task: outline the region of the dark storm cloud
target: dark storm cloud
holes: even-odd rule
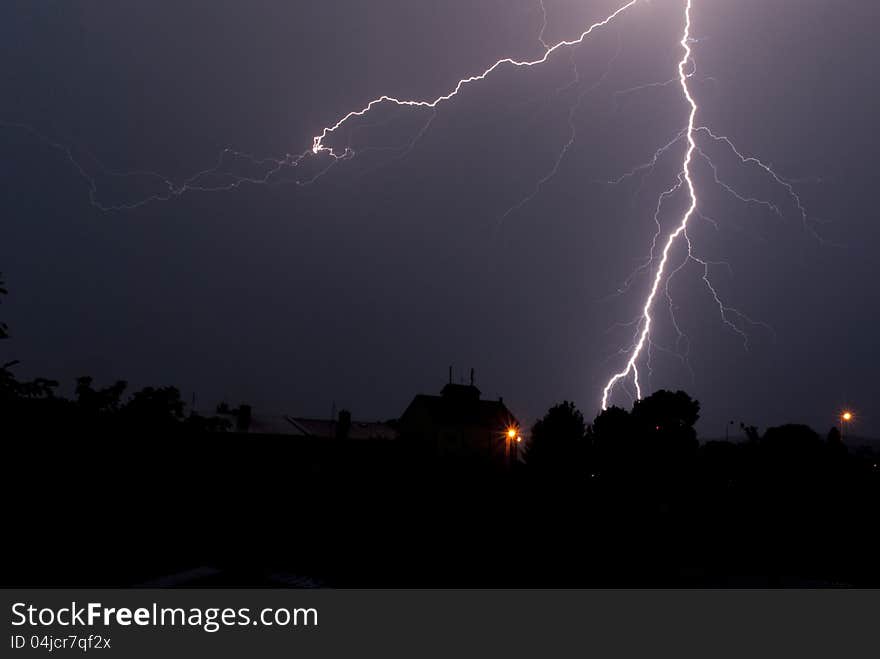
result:
[[[338,167],[312,187],[247,187],[217,195],[195,193],[126,213],[104,214],[88,205],[87,188],[61,154],[14,130],[3,130],[4,219],[0,263],[12,294],[3,309],[15,337],[2,350],[24,362],[24,372],[69,380],[84,373],[139,383],[173,383],[205,400],[247,401],[268,410],[327,415],[334,401],[362,417],[395,417],[415,391],[435,391],[443,382],[448,364],[477,368],[478,383],[489,396],[504,395],[522,419],[533,418],[559,399],[574,399],[591,415],[628,334],[609,327],[637,316],[646,281],[620,297],[609,297],[648,253],[656,195],[675,179],[674,156],[641,185],[596,185],[641,163],[683,126],[686,109],[674,85],[615,97],[614,91],[673,78],[680,57],[681,1],[653,0],[590,38],[574,55],[585,90],[612,65],[607,81],[586,96],[575,118],[578,138],[556,175],[529,204],[498,223],[549,169],[567,137],[572,58],[565,51],[535,70],[503,70],[444,106],[417,147],[400,161],[376,151]],[[780,191],[718,151],[717,162],[731,183],[781,204],[785,217],[729,200],[699,168],[702,207],[720,226],[695,221],[693,235],[701,256],[731,265],[712,272],[726,301],[774,329],[750,328],[750,349],[724,327],[695,270],[682,271],[672,286],[679,320],[690,336],[691,374],[677,358],[656,351],[652,387],[685,387],[704,402],[703,434],[719,435],[730,418],[763,425],[801,419],[825,430],[843,401],[865,411],[864,432],[880,433],[872,408],[880,393],[877,382],[876,183],[877,54],[874,3],[800,2],[694,0],[699,118],[795,180],[809,210],[824,221],[815,240]],[[227,145],[264,156],[301,152],[322,127],[377,96],[434,97],[501,56],[536,57],[541,16],[537,1],[425,2],[91,3],[6,3],[2,10],[2,120],[26,122],[118,170],[155,169],[179,180],[208,166]],[[368,123],[389,123],[348,134],[360,146],[407,143],[430,116],[423,109],[397,113],[383,106]],[[614,8],[615,2],[550,2],[549,40],[569,38]],[[661,341],[675,342],[663,307]],[[664,219],[675,221],[673,202]]]

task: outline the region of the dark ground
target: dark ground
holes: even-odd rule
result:
[[[359,448],[283,443],[276,439],[223,435],[172,439],[8,440],[7,527],[3,582],[16,587],[123,587],[140,585],[215,586],[445,587],[462,586],[880,586],[877,531],[878,478],[876,471],[807,488],[790,479],[746,488],[724,478],[675,476],[676,482],[646,478],[569,480],[533,476],[525,469],[507,472],[438,464],[416,454],[365,445]]]

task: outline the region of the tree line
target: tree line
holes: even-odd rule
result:
[[[51,432],[61,430],[68,432],[86,431],[93,434],[106,434],[115,432],[140,433],[196,433],[217,432],[229,429],[229,421],[219,416],[202,416],[192,411],[187,412],[179,390],[171,386],[142,388],[127,395],[128,383],[122,380],[106,387],[96,388],[91,377],[77,377],[72,398],[66,398],[58,393],[60,382],[40,377],[29,380],[19,379],[14,370],[20,363],[16,360],[0,363],[0,407],[3,411],[3,423],[9,428]],[[0,341],[10,338],[8,324],[0,322]],[[8,293],[0,274],[0,302]]]
[[[833,426],[824,437],[806,425],[790,424],[769,428],[763,432],[742,422],[739,426],[743,437],[740,441],[718,440],[700,443],[695,429],[701,404],[682,391],[673,392],[661,390],[634,403],[630,410],[614,407],[604,410],[589,425],[573,403],[566,401],[551,408],[534,426],[524,453],[524,471],[531,476],[554,482],[587,484],[592,487],[617,488],[630,493],[652,492],[654,496],[673,500],[679,495],[700,492],[766,496],[772,493],[797,492],[808,498],[840,499],[857,489],[869,487],[875,497],[878,483],[877,457],[872,450],[851,451],[843,444],[839,430]]]

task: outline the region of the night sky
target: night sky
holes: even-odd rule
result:
[[[205,410],[222,401],[251,403],[257,412],[328,416],[335,404],[362,420],[398,417],[414,394],[438,392],[452,363],[459,378],[473,366],[485,397],[500,397],[528,423],[554,403],[573,399],[590,420],[598,410],[604,382],[627,361],[619,351],[629,346],[650,279],[641,276],[624,295],[615,293],[649,253],[657,195],[674,184],[684,146],[673,147],[653,171],[614,186],[602,184],[645,162],[685,125],[687,108],[678,85],[656,86],[625,94],[615,92],[675,78],[682,54],[683,0],[644,0],[575,49],[560,50],[539,68],[504,68],[443,105],[413,150],[406,150],[432,112],[384,105],[327,140],[338,149],[350,144],[360,153],[306,186],[294,184],[329,164],[325,155],[280,172],[271,185],[243,185],[229,192],[193,192],[124,212],[103,212],[89,203],[89,185],[60,149],[11,124],[25,124],[70,151],[95,180],[102,204],[130,202],[161,191],[154,176],[104,176],[96,162],[119,172],[155,170],[177,182],[213,165],[226,146],[268,158],[304,152],[321,129],[380,95],[432,99],[502,57],[539,58],[542,15],[539,0],[365,1],[42,2],[9,0],[0,6],[2,225],[0,264],[10,294],[0,310],[14,338],[3,343],[0,360],[21,359],[20,376],[50,376],[67,383],[87,373],[100,383],[173,384]],[[725,302],[762,324],[746,325],[750,345],[724,325],[695,263],[678,273],[669,285],[679,326],[690,338],[677,345],[664,296],[659,301],[651,374],[642,366],[644,389],[683,388],[702,401],[701,435],[720,437],[730,419],[763,427],[796,420],[827,431],[843,404],[858,411],[857,434],[880,435],[877,330],[880,288],[877,281],[880,83],[876,1],[692,0],[697,72],[690,83],[701,110],[697,119],[793,181],[811,218],[806,228],[786,193],[757,168],[743,167],[720,146],[702,141],[724,180],[745,195],[778,204],[781,217],[760,204],[743,204],[715,184],[704,160],[694,166],[704,218],[692,219],[693,248],[712,266],[712,280]],[[622,0],[547,0],[549,42],[572,38],[622,4]],[[569,134],[570,109],[583,92],[574,120],[577,137],[555,175],[530,202],[501,220],[550,170]],[[686,199],[676,196],[662,212],[664,232],[679,218]],[[243,177],[265,170],[237,159],[228,168]],[[629,403],[622,388],[613,402]]]

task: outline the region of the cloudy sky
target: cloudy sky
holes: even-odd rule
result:
[[[502,57],[539,59],[542,12],[539,0],[377,0],[160,2],[5,2],[0,9],[0,131],[3,225],[0,267],[11,293],[1,310],[15,337],[2,345],[2,360],[21,359],[21,375],[47,375],[66,382],[86,373],[105,383],[125,378],[134,385],[174,384],[205,409],[222,400],[251,403],[262,412],[326,416],[336,404],[362,419],[397,417],[414,393],[438,391],[453,363],[457,378],[473,366],[485,396],[502,397],[521,418],[531,421],[553,403],[570,398],[592,418],[608,377],[624,366],[651,277],[629,278],[650,253],[658,195],[676,182],[685,143],[674,144],[652,168],[611,186],[607,182],[644,163],[686,125],[687,105],[673,79],[681,56],[684,0],[643,0],[575,48],[558,50],[541,67],[503,67],[432,112],[384,104],[330,136],[328,145],[358,153],[304,186],[331,161],[325,154],[283,168],[264,185],[245,184],[226,192],[190,192],[120,212],[99,209],[168,193],[159,176],[112,176],[109,172],[156,172],[176,184],[215,165],[225,147],[276,160],[308,150],[316,133],[379,95],[433,99]],[[700,143],[726,185],[754,202],[741,202],[718,183],[702,155],[694,165],[701,209],[689,228],[695,254],[709,263],[713,285],[748,341],[725,324],[697,263],[686,265],[668,285],[679,336],[664,291],[655,306],[654,350],[640,364],[644,389],[684,388],[703,402],[702,434],[718,437],[730,420],[766,425],[801,420],[827,431],[844,403],[859,411],[859,433],[880,435],[877,332],[880,286],[877,281],[878,217],[878,9],[873,1],[692,0],[695,72],[689,84],[700,107],[698,120],[791,180],[808,213],[806,224],[785,189],[704,136]],[[572,38],[622,4],[622,0],[546,0],[548,44]],[[200,188],[264,176],[270,163],[227,157],[217,175],[197,179]],[[679,220],[686,198],[671,197],[658,216],[665,233]],[[576,137],[556,171],[529,202],[517,207],[551,171],[574,126]],[[612,401],[628,405],[627,391],[619,387]]]

